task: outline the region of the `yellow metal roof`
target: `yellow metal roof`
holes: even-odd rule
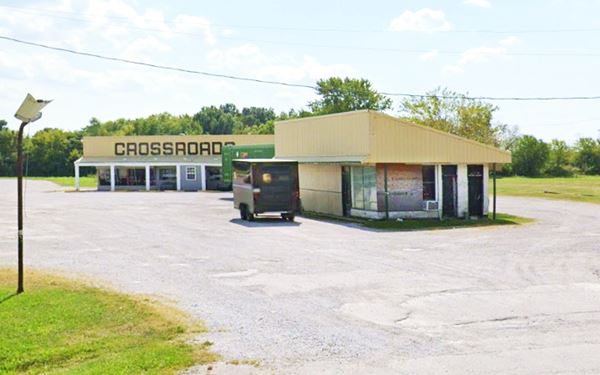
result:
[[[510,152],[431,128],[412,123],[378,112],[365,110],[322,116],[310,117],[279,122],[275,123],[275,145],[276,157],[309,161],[324,162],[328,159],[339,161],[370,163],[405,163],[410,164],[433,163],[509,163],[511,159]]]

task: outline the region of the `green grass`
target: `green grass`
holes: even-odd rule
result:
[[[506,177],[497,179],[497,191],[499,195],[523,196],[578,201],[600,204],[600,176],[576,176],[578,177],[555,178],[537,178],[515,177]]]
[[[56,277],[37,273],[26,274],[25,294],[13,295],[16,279],[14,272],[0,269],[0,374],[24,374],[134,374],[172,374],[195,364],[214,362],[218,357],[209,351],[210,343],[192,345],[186,342],[191,336],[205,331],[204,326],[193,322],[180,312],[146,299],[136,298]]]
[[[36,180],[40,180],[49,181],[57,184],[61,186],[70,187],[74,187],[74,177],[27,177],[27,179]],[[96,176],[81,176],[80,179],[80,187],[97,187],[97,181]]]
[[[519,225],[529,223],[534,221],[533,219],[515,216],[502,213],[497,213],[496,221],[490,218],[470,219],[446,218],[441,220],[433,219],[407,219],[402,221],[392,220],[372,220],[356,218],[342,218],[334,216],[324,215],[313,213],[304,213],[303,216],[319,220],[349,222],[359,224],[367,228],[395,231],[435,230],[440,229],[449,229],[465,227],[477,227],[507,225]]]
[[[74,177],[34,177],[28,176],[25,180],[34,180],[49,181],[61,186],[74,188]],[[80,187],[97,187],[97,180],[95,175],[91,175],[89,176],[84,176],[80,177]],[[0,177],[1,178],[5,178],[16,179],[16,177]]]

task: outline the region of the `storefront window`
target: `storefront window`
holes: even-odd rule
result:
[[[422,166],[423,190],[423,200],[436,200],[435,181],[435,166]]]
[[[373,211],[377,211],[377,196],[376,175],[376,171],[375,167],[352,167],[351,170],[352,198],[352,207],[358,209]]]
[[[97,169],[99,186],[109,186],[111,185],[110,180],[110,168],[108,167],[98,167]]]
[[[121,186],[141,186],[145,185],[145,168],[133,168],[119,167],[115,169],[115,175],[116,185]]]

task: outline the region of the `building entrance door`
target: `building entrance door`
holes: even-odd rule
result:
[[[455,217],[457,216],[457,165],[443,165],[442,168],[442,189],[443,193],[442,202],[442,210],[444,216]]]
[[[341,169],[342,179],[341,183],[342,193],[342,202],[343,216],[350,217],[350,211],[352,203],[351,196],[351,183],[350,166],[342,166]]]
[[[177,190],[176,167],[158,167],[158,188],[161,190]]]
[[[469,207],[469,216],[483,216],[483,165],[468,165],[467,169],[468,175],[468,185]]]

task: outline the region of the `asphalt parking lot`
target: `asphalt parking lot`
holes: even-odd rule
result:
[[[259,360],[263,366],[250,372],[289,373],[526,374],[600,373],[600,209],[597,205],[536,199],[499,197],[499,211],[538,219],[535,223],[521,226],[410,232],[377,232],[353,226],[298,218],[296,223],[269,220],[250,223],[239,220],[228,193],[129,192],[125,193],[92,192],[66,193],[50,182],[28,181],[26,193],[26,265],[93,278],[127,292],[151,294],[174,303],[207,323],[212,333],[200,339],[214,341],[214,349],[226,358]],[[16,181],[0,178],[0,267],[16,265]]]

